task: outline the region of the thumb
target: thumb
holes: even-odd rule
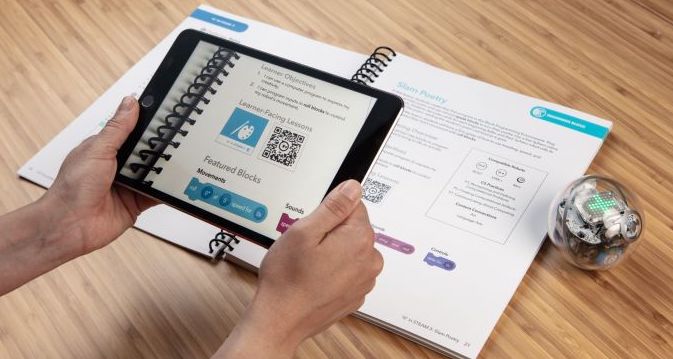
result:
[[[360,202],[361,192],[361,186],[356,180],[349,180],[342,183],[329,193],[317,209],[305,218],[303,226],[314,236],[321,239],[329,232],[348,218]]]
[[[131,96],[125,96],[113,117],[108,122],[98,135],[100,141],[106,145],[118,150],[122,145],[137,123],[139,111],[138,104],[135,98]]]

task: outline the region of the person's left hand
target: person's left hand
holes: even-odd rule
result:
[[[157,202],[113,183],[117,167],[117,152],[136,124],[140,108],[135,98],[129,96],[124,98],[113,117],[99,133],[87,139],[72,151],[66,158],[52,186],[40,201],[45,203],[46,207],[56,211],[60,228],[69,237],[68,244],[80,255],[88,253],[104,246],[119,236],[134,223],[139,214]]]

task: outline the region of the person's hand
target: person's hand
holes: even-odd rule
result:
[[[67,156],[51,188],[37,201],[0,217],[0,228],[2,232],[0,239],[0,295],[9,292],[30,280],[76,257],[102,247],[117,237],[133,224],[140,212],[154,204],[154,201],[112,184],[117,168],[116,153],[136,124],[139,110],[137,102],[133,97],[126,97],[116,113],[100,133],[87,139]]]
[[[61,230],[69,235],[69,243],[80,256],[104,246],[120,235],[133,224],[140,213],[154,204],[154,201],[127,189],[113,184],[117,166],[116,156],[117,152],[136,124],[140,108],[135,98],[128,96],[123,99],[114,116],[98,134],[90,137],[73,150],[66,158],[52,186],[40,201],[44,207],[52,208]]]
[[[376,277],[383,268],[383,257],[374,247],[374,233],[368,218],[366,209],[360,199],[361,187],[356,181],[350,180],[335,188],[314,212],[293,224],[270,249],[261,266],[257,292],[242,321],[215,356],[236,358],[271,357],[291,357],[299,344],[305,339],[325,329],[338,320],[358,309],[363,304],[365,296],[374,286]]]

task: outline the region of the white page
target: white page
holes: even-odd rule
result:
[[[358,313],[364,318],[446,354],[472,358],[477,356],[529,267],[545,237],[548,206],[555,194],[571,181],[584,173],[600,147],[612,124],[594,116],[510,91],[433,67],[403,55],[398,55],[375,81],[374,87],[398,94],[405,99],[405,111],[365,184],[366,204],[378,237],[377,247],[384,256],[385,264],[376,286]],[[496,178],[496,186],[510,185],[507,204],[514,210],[498,209],[509,214],[498,216],[476,206],[481,226],[460,220],[454,193],[461,183],[485,181],[493,185],[491,178]],[[533,108],[543,107],[575,118],[580,127],[583,120],[596,125],[584,124],[603,135],[596,137],[532,117]],[[248,246],[234,254],[249,267],[259,268],[264,252]],[[374,192],[368,192],[368,182],[376,181]],[[469,119],[469,123],[456,124],[456,117]],[[486,135],[477,133],[474,128],[490,132]],[[520,142],[532,142],[536,148]],[[523,184],[515,181],[523,177]],[[512,189],[514,183],[521,187]]]
[[[398,94],[405,99],[405,111],[368,179],[377,183],[363,186],[371,201],[365,200],[376,232],[385,235],[380,243],[393,243],[389,246],[377,244],[385,259],[385,267],[360,312],[434,343],[436,349],[470,357],[477,356],[536,254],[545,236],[548,206],[557,192],[573,179],[582,175],[601,146],[603,139],[536,118],[532,114],[532,108],[542,107],[575,117],[579,124],[582,119],[601,126],[595,129],[606,136],[611,123],[577,111],[518,94],[481,82],[447,72],[398,54],[375,83],[375,87]]]
[[[174,40],[181,31],[191,28],[206,32],[344,77],[350,77],[354,71],[365,60],[366,56],[332,46],[259,22],[224,12],[202,4],[191,16],[186,19],[79,116],[23,166],[18,171],[20,176],[45,187],[49,187],[56,176],[63,160],[69,151],[89,136],[98,132],[113,113],[123,96],[133,93],[140,94],[163,58]],[[141,215],[136,223],[136,227],[159,237],[175,243],[197,252],[209,255],[208,245],[210,239],[217,232],[217,228],[168,207],[161,205],[147,211]],[[261,248],[249,243],[242,242],[240,251],[260,258],[265,251]]]

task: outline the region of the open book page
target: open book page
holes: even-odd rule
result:
[[[526,272],[545,237],[548,207],[556,193],[572,180],[584,173],[608,134],[611,123],[593,116],[438,69],[403,55],[397,55],[372,86],[397,94],[405,100],[405,111],[364,186],[364,199],[378,235],[378,248],[385,257],[385,267],[360,312],[428,341],[440,350],[470,357],[476,357]]]
[[[79,116],[19,170],[20,176],[45,187],[49,187],[53,181],[64,158],[71,150],[89,136],[97,133],[113,113],[122,97],[131,93],[140,94],[179,33],[186,29],[195,29],[234,41],[344,77],[350,77],[355,69],[365,60],[366,56],[332,46],[259,22],[231,14],[203,5],[197,9]],[[209,255],[209,239],[217,232],[217,228],[163,205],[151,209],[141,215],[136,223],[136,227],[197,252]],[[265,253],[252,244],[248,244],[258,257]]]

